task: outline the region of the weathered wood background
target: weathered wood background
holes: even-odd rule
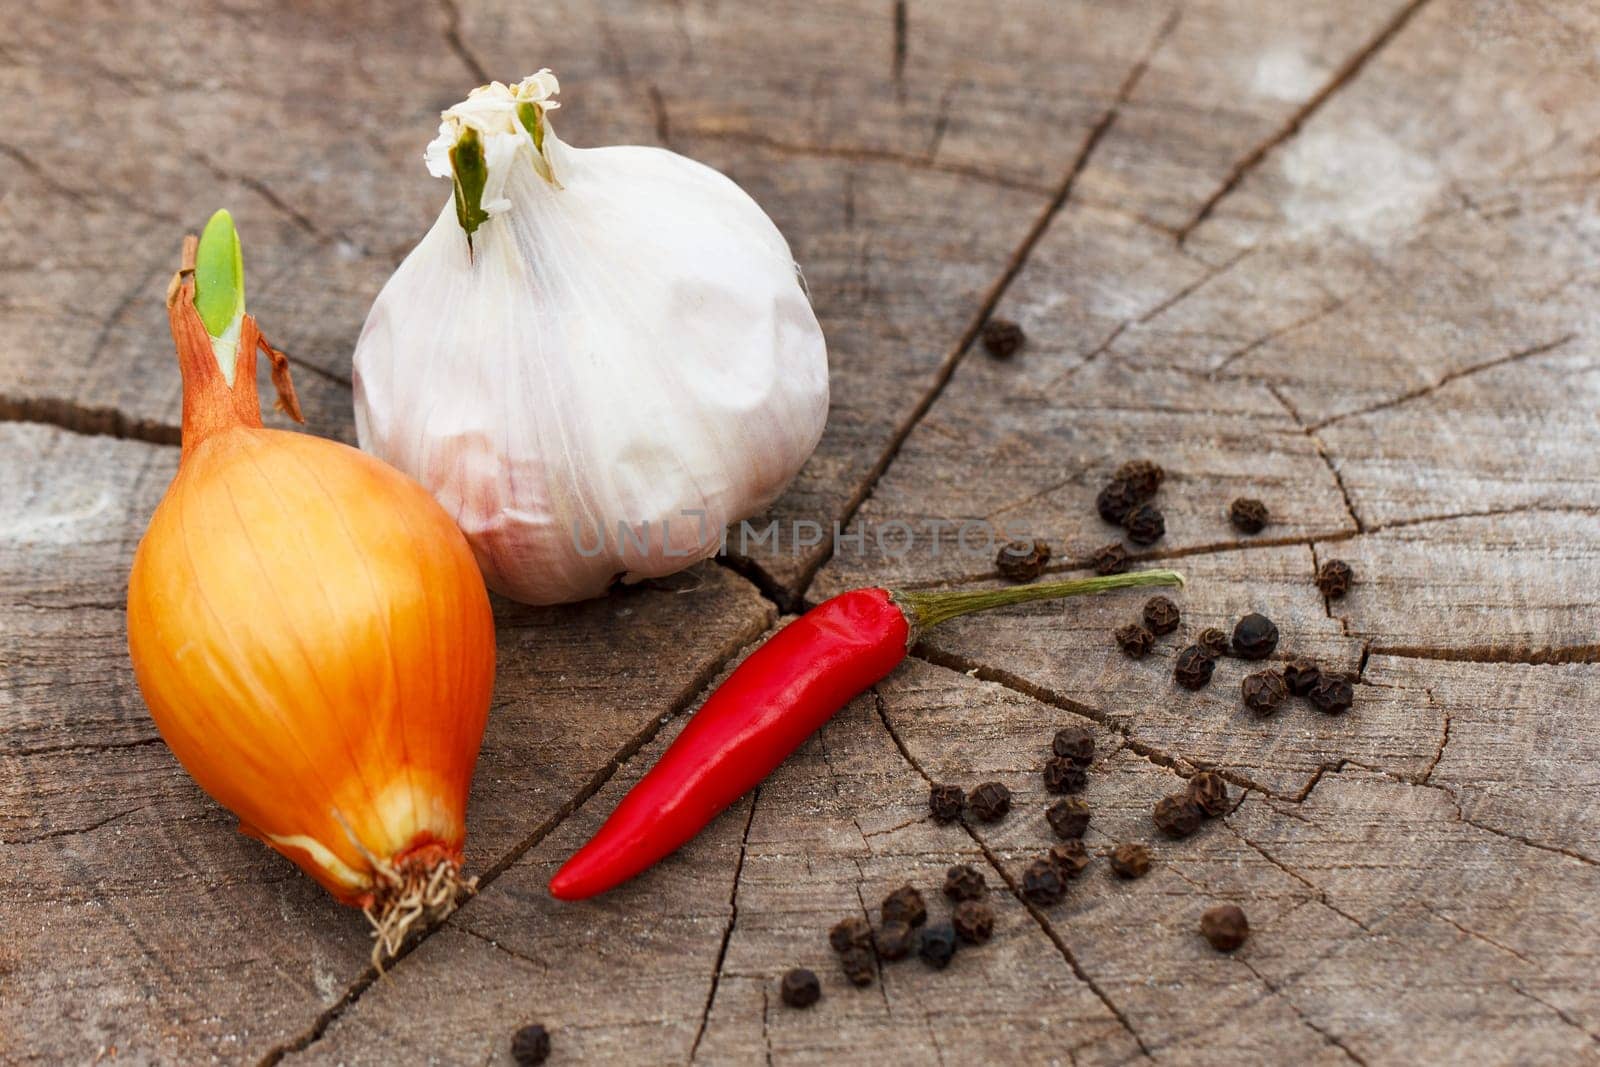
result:
[[[1587,0],[1042,0],[992,5],[922,0],[809,0],[803,3],[185,3],[98,0],[8,6],[0,46],[0,1054],[7,1062],[497,1062],[520,1023],[550,1025],[559,1061],[845,1062],[1569,1063],[1600,1058],[1600,475],[1600,16]],[[227,204],[245,235],[252,310],[296,362],[311,431],[351,440],[349,353],[371,297],[448,195],[420,164],[439,111],[486,77],[515,78],[545,64],[562,77],[561,134],[574,143],[660,142],[724,169],[753,193],[788,233],[830,340],[835,404],[825,441],[775,515],[870,531],[890,521],[986,519],[1053,540],[1064,573],[1108,537],[1090,503],[1110,467],[1136,454],[1164,460],[1169,534],[1148,557],[1183,566],[1187,633],[1259,608],[1283,627],[1284,646],[1360,672],[1356,710],[1334,719],[1297,705],[1264,722],[1238,707],[1236,662],[1195,695],[1171,685],[1172,640],[1141,664],[1117,656],[1106,636],[1135,600],[1044,606],[950,626],[680,855],[631,885],[589,905],[555,905],[543,883],[676,731],[713,680],[796,605],[855,584],[991,578],[987,563],[950,550],[758,549],[669,585],[555,611],[502,606],[499,690],[473,799],[469,861],[483,892],[377,980],[363,920],[251,839],[191,783],[153,731],[126,663],[122,602],[131,552],[176,465],[179,385],[160,302],[181,235]],[[1186,843],[1156,842],[1151,876],[1121,884],[1099,862],[1056,909],[1026,907],[1005,884],[1047,840],[1037,766],[1055,727],[1086,719],[1100,732],[1090,843],[1152,838],[1149,805],[1199,767],[1219,767],[1241,788],[1239,808]],[[909,878],[930,891],[957,858],[989,869],[999,915],[997,938],[938,975],[911,961],[856,991],[832,967],[822,931]],[[968,831],[927,821],[926,782],[991,778],[1018,791],[1009,820]],[[1237,955],[1217,956],[1195,934],[1198,913],[1224,899],[1244,905],[1255,934]],[[781,1007],[775,977],[797,963],[823,974],[826,998],[810,1013]],[[970,342],[990,313],[1021,321],[1030,345],[1002,364]],[[1223,510],[1241,492],[1268,501],[1277,522],[1240,541]],[[1309,583],[1316,561],[1350,559],[1362,584],[1330,604]]]

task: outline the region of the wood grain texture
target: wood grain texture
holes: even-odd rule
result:
[[[0,44],[0,766],[0,1060],[8,1062],[507,1063],[511,1031],[532,1020],[552,1027],[557,1062],[1600,1063],[1597,762],[1600,385],[1596,9],[1581,0],[1365,0],[1355,3],[848,0],[762,5],[397,0],[389,5],[140,3],[10,11]],[[772,514],[785,538],[653,587],[555,611],[498,603],[500,677],[470,813],[469,862],[484,891],[377,978],[362,922],[253,840],[188,780],[153,730],[130,677],[122,605],[130,553],[177,463],[178,380],[159,302],[182,235],[226,204],[244,234],[251,309],[293,361],[312,432],[352,440],[348,359],[371,297],[446,200],[419,160],[439,111],[485,77],[514,78],[548,64],[563,78],[562,135],[576,144],[661,143],[721,168],[752,193],[787,234],[829,340],[834,408],[820,449]],[[993,583],[993,545],[963,548],[961,522],[1053,543],[1052,574],[1073,576],[1116,531],[1094,514],[1094,492],[1120,461],[1141,455],[1164,462],[1167,535],[1134,559],[1184,570],[1183,626],[1136,663],[1110,641],[1143,596],[1040,605],[949,623],[674,858],[600,901],[558,906],[544,885],[777,613],[856,585]],[[997,936],[937,974],[909,960],[852,989],[825,944],[826,927],[910,879],[943,916],[938,881],[954,861],[988,874]],[[1097,859],[1060,906],[1034,908],[1014,892],[1022,866],[1050,843],[1040,769],[1052,730],[1073,721],[1096,729],[1090,846],[1146,840],[1156,858],[1148,878],[1122,883]],[[1301,654],[1357,677],[1355,708],[1334,718],[1295,700],[1265,719],[1241,707],[1239,679],[1260,666],[1226,658],[1203,691],[1175,687],[1172,658],[1198,631],[1254,609],[1277,620],[1283,639],[1269,666]],[[1155,833],[1149,808],[1201,767],[1227,775],[1237,807],[1181,843]],[[937,827],[926,814],[929,781],[1006,781],[1017,806],[998,824]],[[1224,957],[1196,936],[1199,912],[1221,900],[1246,908],[1252,940]],[[1009,362],[990,359],[973,337],[990,314],[1019,321],[1029,341]],[[825,999],[808,1013],[783,1007],[776,982],[795,964],[819,971]],[[1264,499],[1274,522],[1245,537],[1225,517],[1235,495]],[[1357,569],[1349,596],[1325,601],[1311,576],[1330,557]],[[899,521],[916,530],[908,553],[877,536]],[[796,547],[794,521],[817,523],[823,542]]]

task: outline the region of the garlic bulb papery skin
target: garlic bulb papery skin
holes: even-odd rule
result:
[[[760,513],[778,497],[816,447],[828,412],[828,372],[824,340],[783,235],[751,198],[724,174],[664,149],[634,145],[586,149],[569,147],[548,127],[556,79],[545,70],[512,88],[495,82],[448,111],[427,156],[430,172],[453,179],[457,195],[379,293],[354,353],[356,421],[360,445],[427,486],[464,531],[491,588],[524,603],[560,603],[602,595],[615,582],[665,576],[717,552],[725,525]]]

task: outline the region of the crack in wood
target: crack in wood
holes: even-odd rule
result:
[[[1600,644],[1588,644],[1573,646],[1548,646],[1537,648],[1508,648],[1496,646],[1453,647],[1399,646],[1374,645],[1371,651],[1375,654],[1403,658],[1490,664],[1516,664],[1533,666],[1600,663]]]
[[[964,819],[960,825],[983,854],[989,865],[1007,886],[1018,902],[1029,912],[1048,939],[1053,943],[1073,973],[1097,998],[1135,1042],[1145,1058],[1151,1058],[1151,1051],[1126,1015],[1087,972],[1045,914],[1026,897],[1012,875],[987,843]],[[878,717],[898,751],[910,767],[932,787],[934,781],[915,757],[888,718],[886,703],[875,686],[871,691]]]
[[[448,47],[480,84],[488,84],[493,80],[486,67],[467,45],[461,32],[461,12],[455,0],[438,0],[440,6],[445,14],[446,22],[442,35]]]
[[[17,422],[49,425],[75,433],[93,436],[104,436],[165,446],[181,445],[181,427],[128,415],[116,408],[86,405],[66,399],[53,397],[22,397],[0,394],[0,422]]]
[[[1600,1044],[1600,1033],[1590,1030],[1564,1010],[1527,990],[1515,979],[1507,979],[1507,985],[1519,994],[1539,1004],[1557,1016],[1561,1021],[1585,1034],[1596,1044]]]
[[[889,149],[855,145],[820,145],[784,140],[750,130],[743,130],[690,127],[686,132],[687,137],[749,145],[784,155],[838,160],[861,163],[881,163],[961,177],[1000,187],[1046,196],[1054,192],[1053,188],[1002,173],[962,164],[938,162],[926,154],[913,154]]]
[[[988,290],[959,338],[941,362],[928,389],[896,429],[885,448],[848,501],[837,520],[841,528],[847,526],[869,498],[911,434],[944,392],[956,369],[1058,213],[1067,204],[1080,177],[1153,59],[1179,21],[1179,12],[1175,9],[1158,29],[1150,45],[1128,73],[1113,100],[1085,136],[1074,159],[1058,188]],[[833,557],[830,543],[804,568],[796,585],[796,594],[803,595],[821,568]]]
[[[867,839],[890,834],[928,821],[929,816],[920,816],[880,830],[876,830],[869,833],[863,833],[863,837]],[[858,821],[857,828],[860,829]]]
[[[1263,383],[1264,387],[1281,405],[1308,439],[1331,475],[1340,493],[1348,515],[1354,525],[1356,533],[1366,532],[1366,527],[1356,509],[1353,498],[1336,463],[1314,428],[1307,425],[1298,410],[1275,383]]]
[[[761,1028],[763,1044],[765,1049],[765,1062],[770,1067],[773,1063],[773,1050],[769,1027],[770,1005],[770,996],[767,982],[763,979],[762,986],[762,1011]]]
[[[136,281],[120,298],[102,322],[90,347],[90,353],[84,363],[88,366],[96,366],[109,343],[112,332],[126,313],[141,296],[145,295],[149,285],[164,273],[170,270],[169,256],[165,256],[141,273]]]
[[[164,744],[164,739],[158,736],[144,738],[122,742],[88,743],[71,743],[8,751],[3,754],[8,757],[19,758],[70,753],[99,753],[152,746]]]
[[[1368,1067],[1367,1061],[1348,1046],[1344,1040],[1313,1020],[1297,1003],[1261,973],[1246,957],[1234,955],[1231,959],[1252,973],[1262,985],[1276,997],[1283,1001],[1303,1024],[1322,1038],[1327,1044],[1343,1053],[1346,1058],[1362,1067]]]
[[[862,916],[869,928],[873,925],[869,906],[865,898],[864,891],[865,871],[858,859],[852,861],[857,869],[856,893]],[[893,1018],[893,1010],[884,981],[884,960],[878,952],[874,951],[873,956],[877,978],[877,987],[883,1002],[886,1017]]]
[[[1179,230],[1176,243],[1182,248],[1189,237],[1269,154],[1295,136],[1308,121],[1335,95],[1358,76],[1370,61],[1396,37],[1429,0],[1410,0],[1380,29],[1379,33],[1345,61],[1327,82],[1292,114],[1286,123],[1237,162],[1218,187]]]
[[[10,158],[31,175],[45,188],[69,200],[84,210],[95,210],[90,193],[64,183],[54,176],[51,169],[35,160],[27,151],[16,145],[0,142],[0,154]],[[124,211],[162,224],[175,225],[181,221],[175,216],[150,209],[147,205],[121,193],[113,186],[101,186],[95,193]]]
[[[1187,779],[1202,770],[1212,770],[1227,781],[1244,789],[1250,789],[1268,796],[1283,798],[1266,786],[1234,770],[1213,765],[1207,761],[1172,755],[1133,736],[1131,726],[1102,710],[1063,695],[1011,672],[979,663],[955,653],[928,645],[926,641],[919,641],[909,653],[924,662],[952,670],[978,680],[997,684],[1044,704],[1087,719],[1118,733],[1123,746],[1153,764]]]
[[[0,839],[0,844],[11,846],[20,846],[34,844],[47,840],[76,836],[87,834],[144,809],[145,805],[140,805],[113,814],[82,827],[65,828],[48,831],[23,838]]]
[[[353,379],[349,376],[332,371],[283,349],[285,356],[289,363],[329,382],[337,385],[347,390],[353,390]]]
[[[980,518],[992,522],[1000,516],[1035,502],[1073,484],[1078,478],[1074,475],[1068,475],[1018,499],[1010,501],[990,511]],[[974,581],[998,576],[998,571],[990,571],[975,578],[961,579]],[[1002,523],[1000,532],[1002,537],[1011,536]]]
[[[932,1011],[924,1010],[922,1014],[924,1026],[935,1054],[936,1060],[940,1067],[945,1067],[946,1061],[943,1049],[938,1040],[937,1034],[932,1022]]]
[[[1212,267],[1200,276],[1131,321],[1131,325],[1143,325],[1181,303],[1200,289],[1231,270],[1257,250],[1257,246],[1248,246],[1221,263]]]
[[[1093,364],[1106,352],[1110,349],[1130,326],[1130,321],[1124,320],[1113,327],[1096,347],[1083,355],[1079,362],[1051,382],[1050,389],[1055,389],[1063,385],[1073,377],[1080,369]]]
[[[125,600],[103,600],[93,599],[74,601],[48,602],[25,597],[9,601],[6,606],[10,608],[46,612],[113,611],[121,612],[126,610],[127,605]]]
[[[1536,961],[1523,953],[1461,923],[1424,900],[1418,902],[1420,908],[1466,935],[1481,941],[1530,965],[1536,965]]]
[[[892,7],[893,41],[891,64],[891,74],[899,96],[903,101],[905,92],[903,83],[908,51],[908,33],[909,23],[907,0],[894,0]]]
[[[596,23],[605,57],[609,65],[615,72],[618,79],[625,88],[632,89],[634,83],[633,74],[625,51],[616,37],[615,32],[603,6],[596,5],[594,9]]]
[[[1310,551],[1312,560],[1312,570],[1314,575],[1320,575],[1321,565],[1315,539],[1308,541],[1308,547]],[[1319,587],[1319,591],[1324,606],[1325,616],[1331,620],[1334,618],[1331,606],[1331,597]],[[1340,619],[1343,634],[1348,632],[1347,625]]]
[[[845,798],[839,784],[839,776],[834,765],[831,752],[827,741],[825,729],[819,729],[814,736],[827,771],[829,784],[836,798],[844,802]],[[859,822],[859,818],[854,807],[849,805],[849,817],[861,840],[863,846],[870,855],[873,851],[868,840],[869,836]]]
[[[1396,397],[1359,409],[1331,416],[1307,428],[1309,434],[1340,422],[1396,407],[1427,396],[1458,380],[1489,370],[1542,355],[1563,347],[1577,337],[1577,333],[1569,332],[1561,337],[1447,373],[1432,384],[1408,391]]]
[[[1208,378],[1224,378],[1223,372],[1234,363],[1265,345],[1313,324],[1337,312],[1345,306],[1348,298],[1340,298],[1308,316],[1269,332],[1230,352],[1205,374]],[[1246,376],[1243,380],[1253,380]]]
[[[281,197],[263,180],[253,175],[234,173],[224,168],[202,152],[191,151],[190,156],[219,180],[235,182],[247,188],[266,204],[296,227],[321,243],[331,239],[307,216]]]
[[[1370,527],[1367,532],[1372,533],[1405,528],[1426,524],[1478,518],[1499,517],[1520,514],[1563,514],[1600,515],[1600,507],[1592,506],[1539,503],[1421,516],[1396,520]]]
[[[935,161],[947,130],[954,96],[964,83],[959,80],[952,80],[946,87],[939,99],[928,146],[923,156],[930,164]]]
[[[688,1056],[688,1062],[692,1064],[695,1060],[706,1031],[719,988],[727,955],[738,917],[738,895],[747,854],[750,834],[762,789],[759,783],[751,792],[750,809],[742,834],[739,854],[734,871],[729,899],[729,917],[723,932],[700,1023]]]
[[[500,941],[481,932],[461,921],[449,924],[451,930],[466,934],[513,958],[537,967],[543,973],[549,973],[549,963],[511,948]]]
[[[1452,718],[1449,708],[1438,701],[1432,687],[1425,687],[1424,691],[1430,707],[1436,708],[1441,712],[1443,720],[1440,739],[1435,753],[1419,779],[1422,784],[1428,784],[1443,757],[1450,738]]]
[[[1600,860],[1574,849],[1544,842],[1490,825],[1466,815],[1461,808],[1459,799],[1455,791],[1434,783],[1413,783],[1422,787],[1440,789],[1448,795],[1456,807],[1459,821],[1483,831],[1530,848],[1563,856],[1589,866],[1600,867]]]
[[[1345,757],[1333,763],[1321,766],[1298,797],[1287,798],[1263,791],[1271,799],[1294,805],[1301,805],[1310,797],[1318,785],[1330,775],[1336,775],[1352,767],[1403,785],[1437,791],[1445,796],[1454,811],[1456,821],[1501,838],[1534,849],[1560,855],[1586,865],[1600,867],[1600,861],[1578,850],[1541,841],[1485,823],[1466,815],[1459,796],[1454,789],[1441,783],[1423,780],[1420,774],[1412,775],[1402,774]]]
[[[758,563],[748,557],[729,551],[715,556],[713,561],[753,585],[763,598],[775,605],[780,614],[801,614],[811,606],[802,596],[792,593]]]
[[[1260,855],[1263,859],[1312,891],[1317,902],[1369,934],[1373,932],[1368,925],[1332,902],[1326,890],[1270,853],[1267,849],[1248,837],[1240,830],[1224,819],[1223,826],[1241,842]]]
[[[647,87],[647,95],[650,102],[654,124],[655,133],[658,143],[663,147],[671,147],[671,133],[670,120],[664,97],[656,85],[652,84]]]

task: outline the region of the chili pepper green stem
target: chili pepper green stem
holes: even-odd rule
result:
[[[1181,573],[1170,570],[1149,570],[1122,574],[983,590],[920,592],[895,591],[891,595],[907,614],[912,624],[913,637],[951,618],[999,607],[1034,601],[1097,594],[1119,589],[1186,585]]]

